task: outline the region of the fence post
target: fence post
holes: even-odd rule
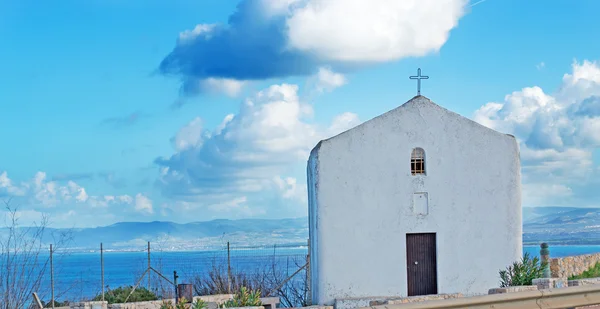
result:
[[[175,303],[177,304],[179,300],[177,286],[177,281],[178,277],[177,275],[177,271],[174,271],[174,279],[173,283],[174,281],[175,297]]]
[[[55,298],[54,291],[54,278],[53,259],[53,246],[54,245],[50,244],[50,261],[51,289],[51,298],[52,308],[54,309],[55,307],[55,301],[54,296]]]
[[[310,306],[312,305],[311,281],[310,269],[310,265],[311,249],[310,239],[308,239],[307,244],[307,258],[306,276],[306,280],[307,300],[307,305]]]
[[[151,260],[150,247],[150,243],[148,240],[148,249],[147,247],[148,255],[148,269],[151,269]],[[148,287],[147,285],[148,290],[150,290],[151,284],[151,274],[152,273],[148,272]]]
[[[102,288],[102,301],[106,300],[105,299],[105,294],[104,275],[104,269],[103,250],[103,243],[101,243],[100,246],[101,264],[101,282]]]
[[[230,259],[230,244],[228,240],[227,245],[227,256],[228,274],[228,293],[231,294],[231,280],[232,282]]]

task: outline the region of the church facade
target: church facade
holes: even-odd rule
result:
[[[329,139],[321,141],[311,152],[307,167],[309,206],[310,265],[312,304],[332,305],[336,299],[360,297],[393,297],[450,293],[479,294],[499,285],[499,271],[522,257],[522,222],[520,161],[518,144],[513,136],[495,131],[441,107],[420,94],[399,107]]]

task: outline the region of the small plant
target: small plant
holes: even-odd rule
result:
[[[530,258],[529,253],[525,253],[521,261],[515,262],[505,270],[499,271],[501,282],[500,287],[518,286],[527,285],[532,285],[533,278],[534,279],[542,277],[543,271],[547,264],[546,262],[540,263],[539,257]]]
[[[163,301],[160,307],[160,309],[176,309],[173,306],[172,302],[170,300],[168,301]]]
[[[220,308],[244,307],[255,306],[261,306],[262,304],[260,297],[261,293],[259,289],[254,291],[249,290],[245,287],[241,287],[240,291],[234,295],[233,299],[231,299],[221,304]]]
[[[192,305],[192,309],[206,309],[207,307],[207,305],[205,301],[201,299],[197,299]]]
[[[175,309],[188,309],[189,307],[189,305],[187,303],[187,299],[185,297],[181,297],[177,303],[175,307]]]
[[[568,280],[575,280],[580,279],[595,278],[600,277],[600,261],[593,266],[588,269],[581,274],[577,275],[573,275],[568,278]]]

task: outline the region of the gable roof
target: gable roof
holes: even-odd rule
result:
[[[360,124],[331,137],[320,141],[313,149],[314,150],[320,148],[321,143],[335,138],[341,135],[347,134],[364,125],[374,121],[391,113],[397,112],[409,107],[414,106],[418,108],[420,106],[429,106],[435,109],[438,109],[445,113],[458,117],[468,122],[469,122],[477,128],[496,134],[505,136],[509,136],[515,138],[512,134],[505,134],[485,126],[479,123],[457,113],[447,109],[437,104],[426,97],[421,95],[417,95],[412,98],[401,105],[380,115],[379,115]]]

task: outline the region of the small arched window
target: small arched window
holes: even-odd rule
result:
[[[425,173],[425,153],[423,149],[421,148],[415,148],[412,150],[411,159],[411,169],[412,175],[426,174]]]

